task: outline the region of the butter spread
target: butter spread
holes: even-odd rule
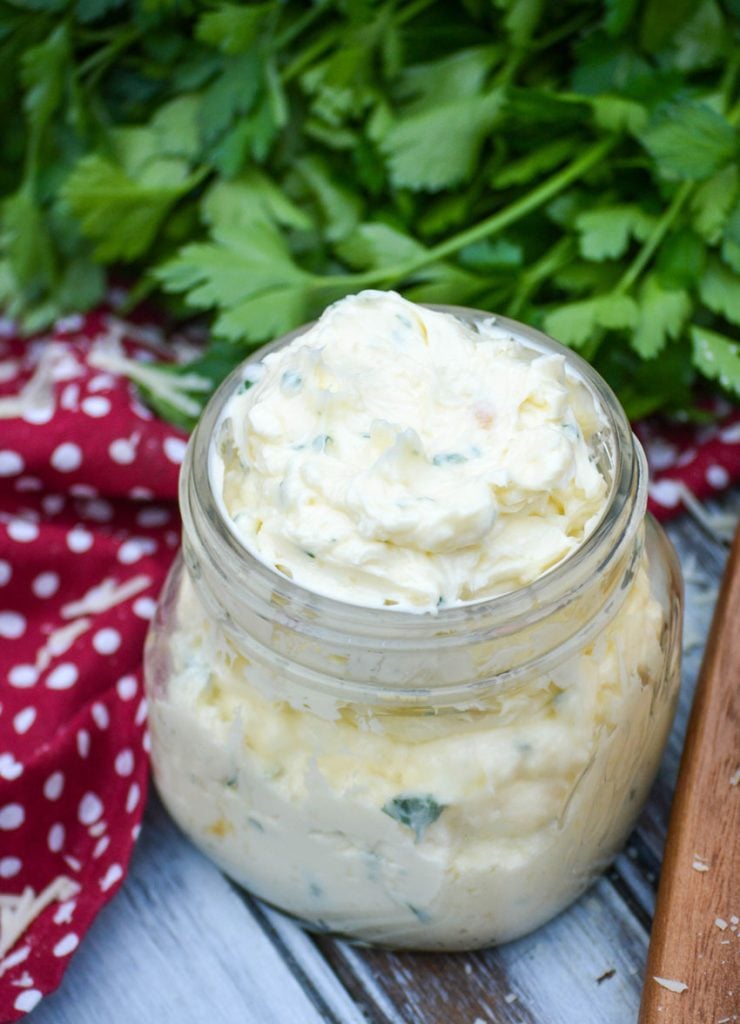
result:
[[[665,620],[660,603],[652,596],[644,558],[621,608],[595,642],[490,706],[439,715],[380,714],[345,706],[333,720],[293,705],[283,695],[280,661],[260,663],[248,644],[238,652],[204,611],[186,574],[176,584],[168,651],[170,677],[167,693],[150,701],[152,756],[158,788],[175,820],[221,868],[256,894],[319,928],[397,947],[437,950],[465,949],[513,939],[546,921],[576,897],[607,864],[627,834],[654,778],[672,717],[676,678],[667,679],[661,638]]]
[[[307,589],[350,603],[421,612],[491,597],[531,583],[581,545],[603,512],[608,486],[593,457],[593,438],[603,424],[587,388],[567,370],[563,356],[527,348],[488,320],[476,329],[453,315],[422,308],[393,293],[366,291],[333,304],[310,330],[263,360],[261,378],[253,387],[233,397],[226,410],[219,452],[223,465],[223,499],[241,543],[259,559]]]

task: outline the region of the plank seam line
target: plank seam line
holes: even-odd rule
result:
[[[250,910],[295,977],[304,992],[327,1024],[344,1024],[341,1018],[337,1016],[295,956],[285,943],[265,914],[259,902],[235,883],[228,879],[231,887]],[[351,994],[328,962],[322,958],[340,986],[344,989],[349,999],[353,1001]]]

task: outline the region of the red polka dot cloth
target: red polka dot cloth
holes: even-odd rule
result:
[[[0,419],[0,915],[5,914],[0,935],[11,941],[36,897],[50,902],[0,957],[0,1021],[16,1020],[56,987],[71,956],[100,908],[120,887],[140,824],[148,784],[146,710],[141,677],[142,645],[155,600],[179,543],[179,522],[175,504],[178,474],[186,444],[183,433],[151,416],[126,379],[104,368],[124,356],[145,362],[160,357],[155,329],[125,327],[107,312],[59,321],[52,339],[24,342],[13,336],[0,337],[0,396],[20,395],[17,410],[3,397],[7,410],[21,415]],[[0,321],[0,335],[11,329]]]
[[[740,411],[723,400],[715,400],[710,407],[712,422],[705,425],[671,425],[670,430],[659,420],[645,421],[636,425],[635,430],[645,449],[650,467],[649,509],[658,519],[666,520],[691,507],[695,508],[695,499],[710,498],[740,480]]]
[[[124,324],[106,310],[59,321],[51,337],[24,343],[0,320],[0,590],[0,934],[7,948],[0,953],[0,1021],[17,1020],[55,987],[96,914],[121,885],[141,821],[147,785],[146,707],[141,678],[142,646],[155,601],[179,542],[176,496],[178,470],[186,448],[183,433],[155,418],[140,402],[130,381],[116,372],[124,357],[144,363],[167,354],[157,327]],[[686,485],[701,498],[740,478],[740,414],[724,408],[715,426],[668,436],[649,424],[640,430],[657,474],[650,495],[657,513],[678,512]]]

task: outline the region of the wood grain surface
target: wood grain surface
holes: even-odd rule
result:
[[[127,881],[112,903],[105,908],[76,953],[58,992],[43,1000],[29,1017],[29,1024],[418,1024],[635,1024],[669,811],[694,689],[727,550],[688,517],[681,517],[668,530],[679,552],[686,582],[687,604],[681,695],[676,719],[656,783],[635,831],[609,871],[582,898],[546,926],[517,942],[472,954],[433,957],[371,951],[306,934],[291,921],[239,891],[178,832],[155,798],[150,801]],[[740,511],[740,491],[723,503],[724,510]],[[716,1024],[720,1017],[699,1017],[694,1024]]]
[[[639,1024],[689,1024],[737,1020],[740,1015],[740,959],[737,932],[740,909],[740,787],[737,773],[740,768],[740,531],[738,527],[718,601],[695,696],[673,804],[647,966]]]

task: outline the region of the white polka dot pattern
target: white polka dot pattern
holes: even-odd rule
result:
[[[22,862],[20,858],[12,856],[8,856],[0,859],[0,878],[6,879],[15,877],[22,870]]]
[[[112,886],[122,878],[123,874],[120,864],[114,863],[108,869],[99,882],[100,888],[104,892],[109,890]]]
[[[38,575],[33,581],[31,587],[33,592],[36,597],[44,599],[52,597],[59,590],[60,578],[57,572],[47,571]]]
[[[60,771],[55,771],[47,778],[43,788],[44,795],[48,800],[55,801],[59,799],[63,791],[65,781],[64,774]]]
[[[121,645],[121,637],[119,632],[112,628],[105,628],[95,633],[92,640],[93,646],[98,653],[104,655],[109,655],[115,653]]]
[[[19,518],[10,521],[7,526],[7,532],[9,537],[13,540],[19,543],[30,543],[36,540],[39,535],[39,529],[36,523]]]
[[[180,465],[184,460],[186,449],[186,442],[177,437],[169,437],[164,439],[164,451],[167,458],[176,465]]]
[[[102,702],[97,702],[92,705],[91,711],[92,717],[96,725],[102,730],[104,730],[108,728],[110,724],[110,717],[107,707]]]
[[[133,611],[136,616],[147,621],[152,619],[156,610],[156,601],[150,597],[141,597],[136,600],[133,605]]]
[[[20,993],[15,1000],[13,1005],[15,1009],[23,1013],[28,1013],[36,1007],[42,998],[42,993],[37,989],[30,988]]]
[[[0,450],[0,477],[7,477],[16,476],[23,472],[25,465],[23,458],[18,452],[10,450]]]
[[[93,418],[100,418],[107,415],[111,409],[111,404],[109,399],[104,396],[98,395],[94,395],[84,399],[81,404],[82,411],[87,415]]]
[[[76,949],[79,944],[79,937],[74,933],[69,933],[59,940],[53,948],[53,955],[59,957],[67,956]]]
[[[124,676],[117,682],[116,687],[118,695],[122,701],[129,701],[136,695],[138,687],[135,676]]]
[[[10,781],[17,779],[23,774],[24,768],[23,764],[14,757],[13,753],[5,752],[0,755],[0,778]]]
[[[153,554],[157,548],[156,542],[153,539],[145,537],[134,537],[124,542],[119,549],[118,554],[118,561],[125,565],[129,565],[138,561],[144,556]]]
[[[57,822],[50,827],[47,839],[47,844],[51,852],[56,853],[60,852],[64,846],[66,831],[62,823]]]
[[[17,688],[27,688],[32,686],[38,681],[38,670],[34,665],[28,664],[20,664],[12,667],[8,673],[8,680],[11,685]]]
[[[76,739],[77,750],[80,758],[85,759],[88,757],[90,751],[91,741],[91,737],[89,731],[85,729],[77,730]]]
[[[33,706],[27,706],[13,716],[13,728],[18,735],[23,735],[29,731],[35,722],[37,715],[37,709]]]
[[[23,635],[26,629],[26,620],[24,616],[17,612],[13,611],[0,611],[0,638],[9,639],[18,639]]]
[[[88,530],[81,526],[75,526],[67,535],[66,542],[69,549],[75,553],[83,553],[89,550],[93,544],[93,534]]]
[[[713,464],[708,467],[706,471],[706,478],[711,487],[718,489],[723,489],[727,487],[730,481],[730,477],[728,471],[722,465]]]
[[[10,831],[19,828],[25,820],[25,812],[23,807],[17,803],[10,803],[0,808],[0,830],[5,831]]]
[[[73,442],[64,442],[53,451],[50,461],[54,469],[61,473],[68,473],[78,469],[81,464],[83,459],[82,450],[79,445]]]
[[[84,795],[80,803],[78,811],[79,821],[85,825],[90,825],[97,821],[101,816],[103,812],[103,805],[101,800],[95,793],[87,792]]]
[[[48,674],[45,683],[48,688],[54,690],[64,690],[69,688],[75,684],[78,678],[79,674],[78,670],[75,664],[68,662],[59,665]]]
[[[136,443],[132,439],[126,438],[119,438],[110,443],[108,450],[111,460],[115,463],[125,466],[131,465],[136,459]]]
[[[116,773],[123,777],[127,777],[131,775],[134,767],[134,756],[131,748],[126,748],[118,753],[115,759],[114,765]]]

